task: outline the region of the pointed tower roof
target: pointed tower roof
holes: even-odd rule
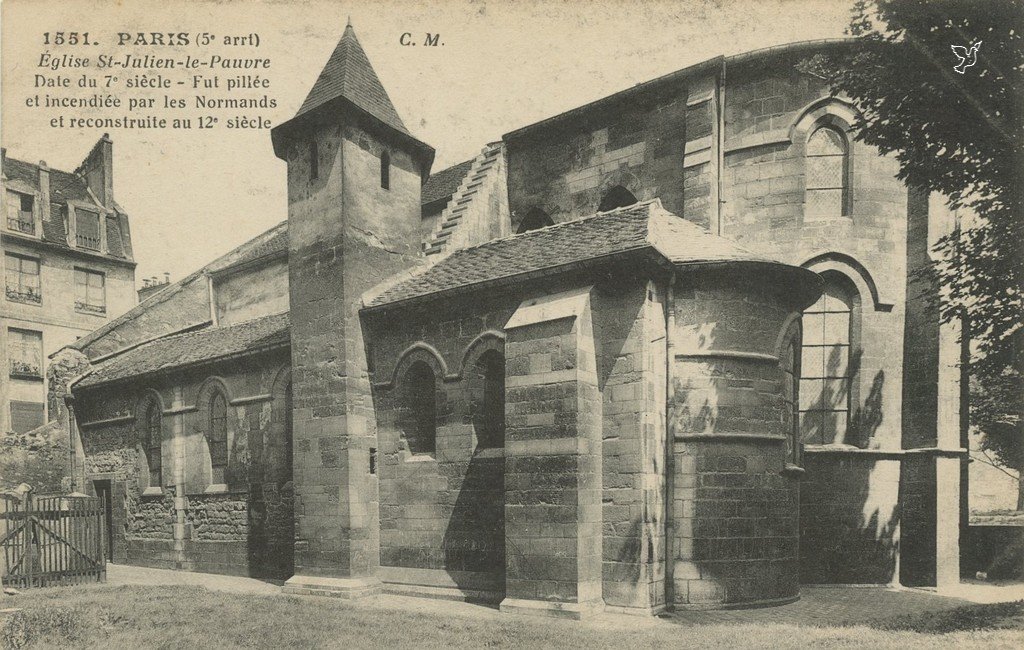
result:
[[[342,98],[393,128],[405,134],[410,135],[373,68],[350,23],[346,27],[340,40],[296,115],[298,117],[338,98]]]

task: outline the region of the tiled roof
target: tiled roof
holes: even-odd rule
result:
[[[463,179],[473,165],[474,158],[432,174],[422,186],[421,197],[421,204],[426,205],[441,200],[446,200],[457,190]]]
[[[289,344],[289,315],[285,313],[260,318],[224,327],[214,327],[170,336],[146,343],[118,354],[94,366],[91,372],[75,384],[75,388],[88,387],[225,358],[249,351]]]
[[[714,234],[665,210],[656,198],[626,207],[508,237],[454,252],[434,265],[398,281],[365,304],[371,308],[501,280],[636,251],[652,251],[674,264],[736,262],[781,263],[758,256],[729,240]]]
[[[379,119],[389,126],[405,134],[409,133],[397,112],[358,41],[352,26],[347,25],[342,37],[296,115],[300,116],[338,97],[343,97],[359,108]]]

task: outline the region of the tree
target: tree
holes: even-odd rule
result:
[[[850,49],[806,60],[801,69],[826,78],[835,93],[848,96],[859,111],[857,139],[896,157],[900,166],[899,177],[909,185],[947,196],[951,208],[974,214],[965,225],[939,241],[935,250],[938,260],[931,271],[942,286],[940,309],[943,319],[968,322],[973,353],[971,365],[971,421],[985,433],[985,446],[1002,464],[1024,475],[1024,429],[1021,424],[1022,372],[1017,345],[1022,327],[1024,276],[1024,70],[1024,0],[856,0],[848,33],[855,38]],[[959,59],[950,46],[969,47],[979,43],[975,65],[953,70]],[[1024,509],[1024,486],[1017,506]]]

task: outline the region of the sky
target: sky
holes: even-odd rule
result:
[[[728,0],[516,2],[450,0],[387,2],[132,0],[3,0],[0,11],[0,141],[12,157],[73,171],[105,130],[114,141],[114,195],[130,217],[139,286],[145,278],[168,272],[176,280],[287,218],[285,165],[273,155],[269,130],[202,130],[50,129],[50,111],[26,107],[25,99],[41,91],[34,87],[36,73],[59,74],[37,66],[43,51],[66,52],[43,44],[43,33],[64,30],[88,31],[102,43],[95,51],[108,52],[117,32],[179,32],[261,36],[259,48],[237,48],[236,55],[270,58],[271,68],[262,72],[272,87],[265,91],[278,102],[274,110],[237,112],[263,115],[275,126],[295,114],[350,20],[369,59],[410,131],[437,150],[434,172],[475,156],[486,143],[499,140],[503,134],[642,82],[707,59],[795,41],[842,36],[853,0]],[[423,47],[423,33],[441,34],[438,47]],[[420,44],[414,47],[400,45],[406,31]],[[144,92],[161,102],[164,90]],[[209,52],[232,55],[221,46]],[[181,52],[201,53],[194,44]]]

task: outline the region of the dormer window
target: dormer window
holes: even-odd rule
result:
[[[99,251],[101,247],[100,218],[98,213],[76,207],[75,211],[76,243],[77,247],[85,249]]]
[[[390,156],[388,152],[384,151],[381,156],[380,177],[380,186],[384,189],[389,189],[390,185]]]
[[[35,234],[34,198],[32,195],[13,191],[7,191],[7,219],[8,229],[17,232],[28,234]]]

